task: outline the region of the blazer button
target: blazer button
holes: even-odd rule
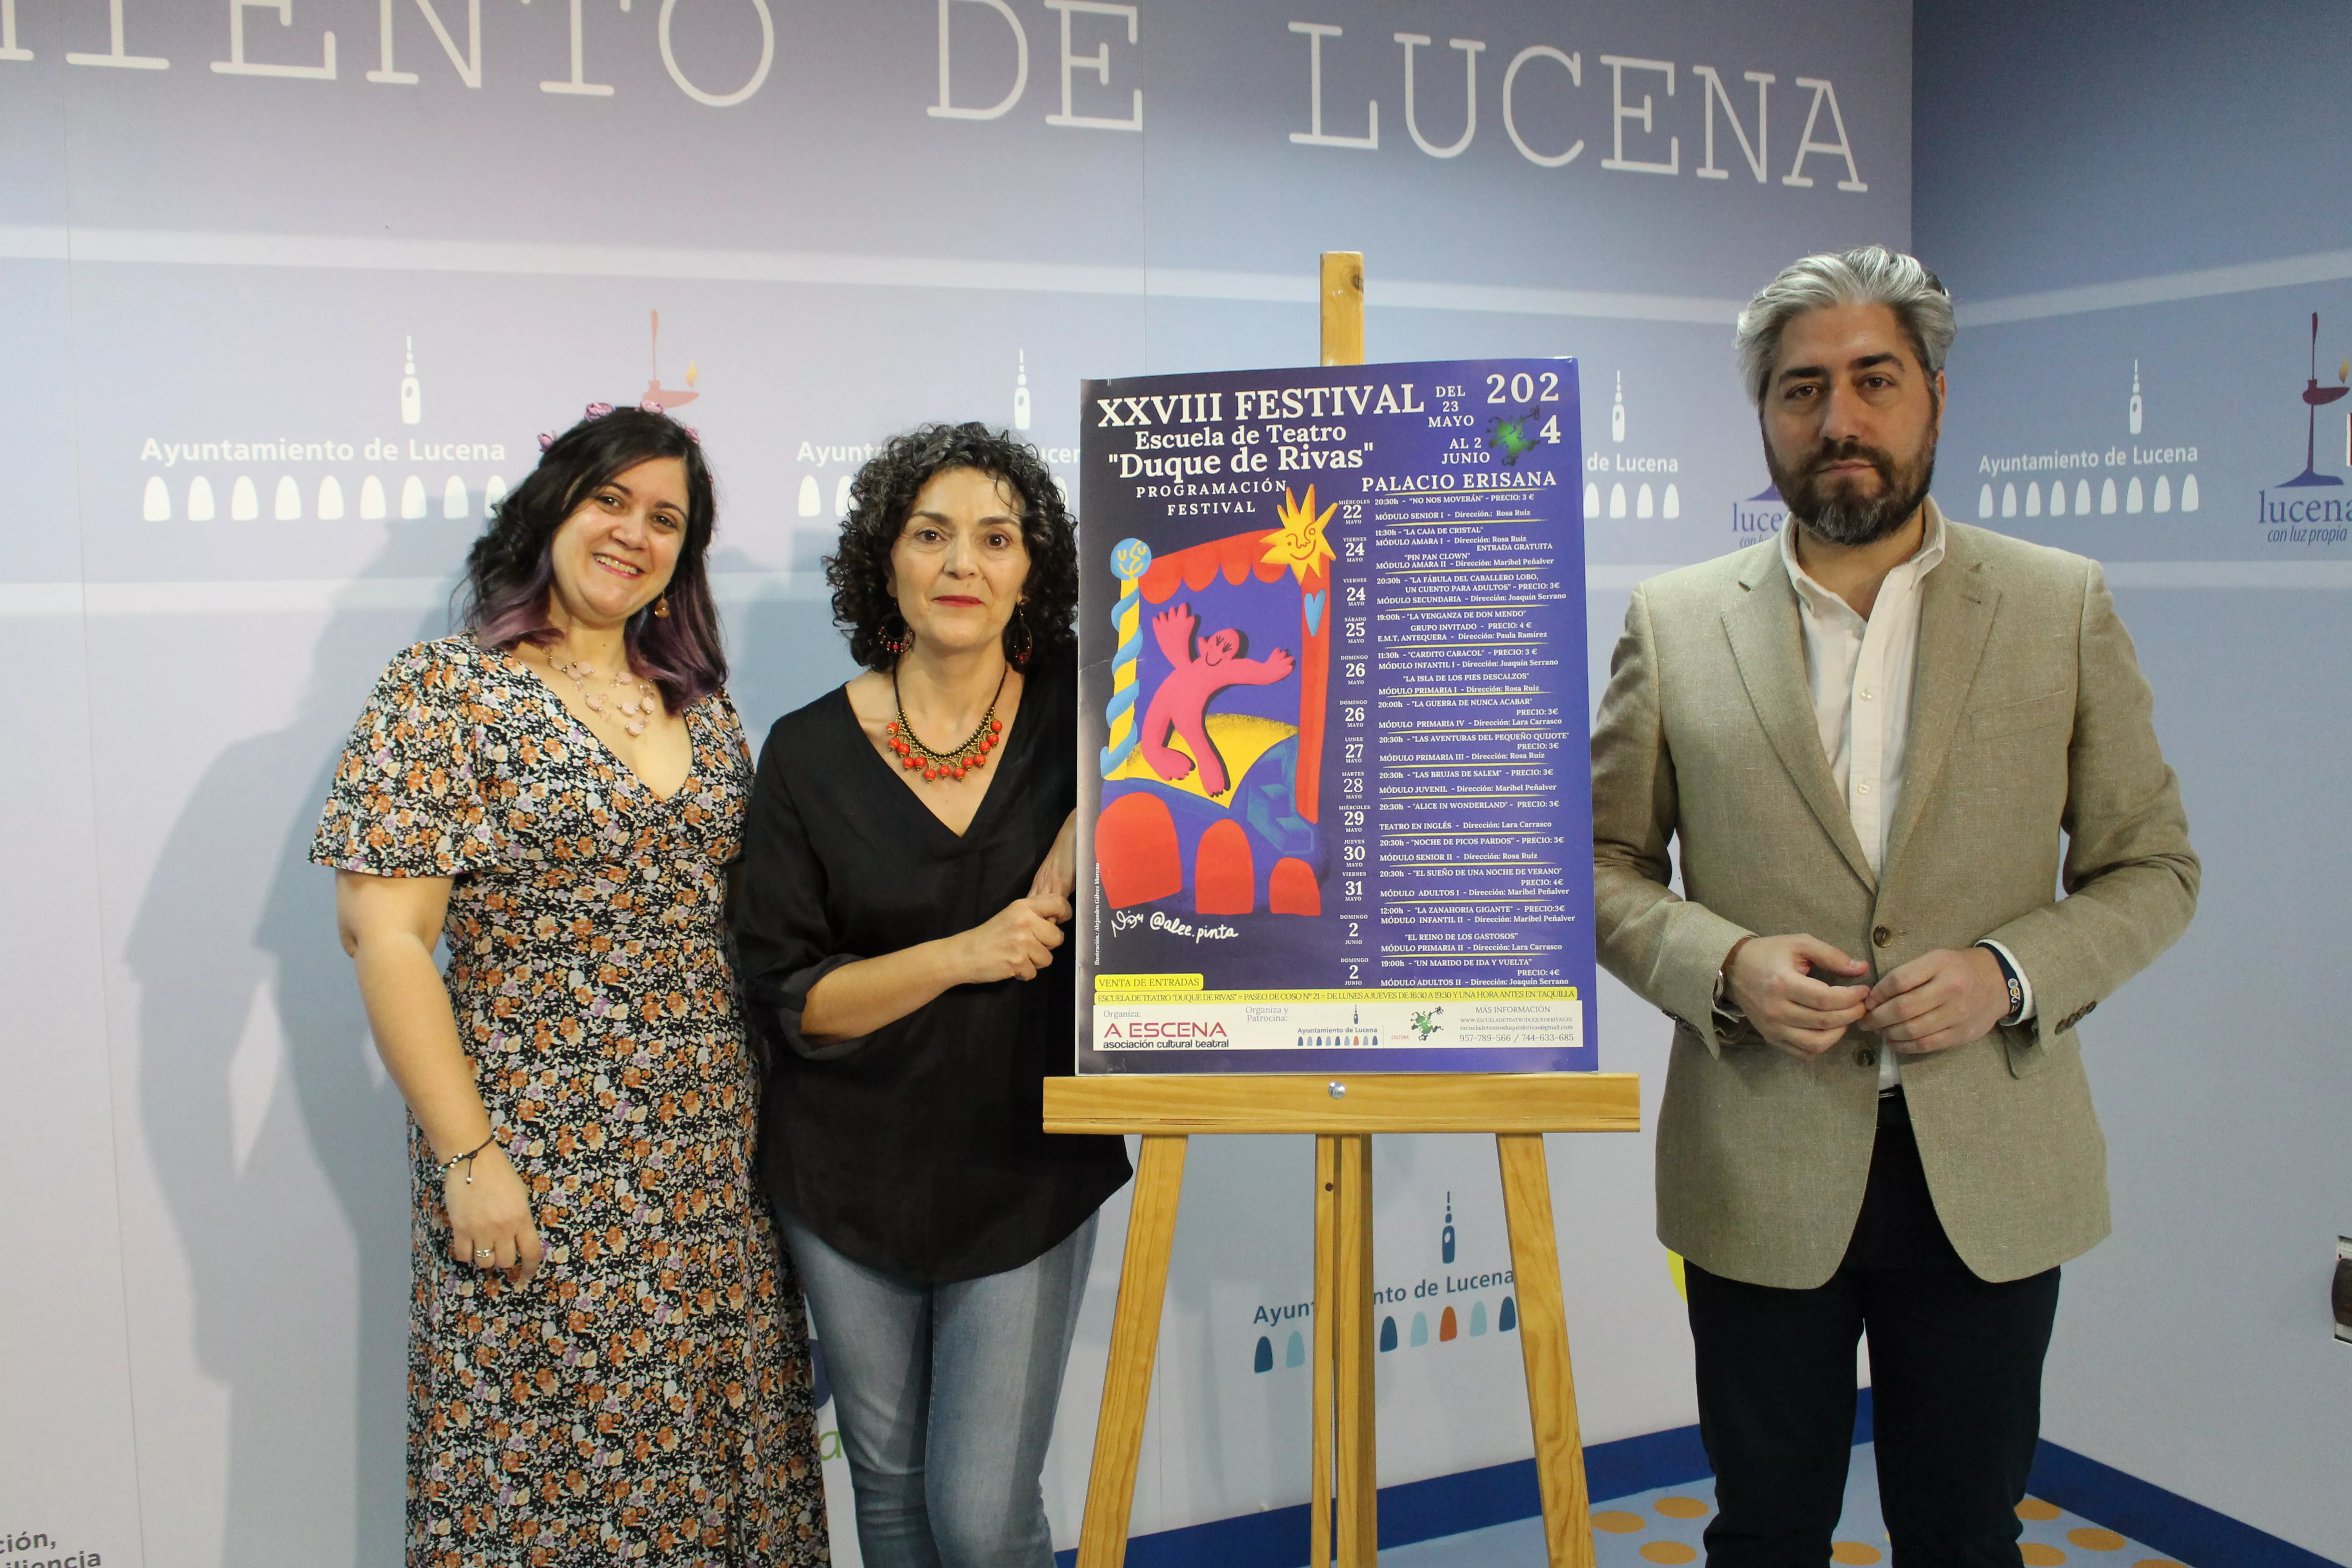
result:
[[[1853,1055],[1853,1060],[1857,1066],[1864,1068],[1875,1067],[1877,1060],[1875,1049],[1865,1047],[1857,1049]]]
[[[1875,946],[1885,948],[1890,944],[1894,933],[1885,924],[1874,927],[1871,934],[1871,940]]]

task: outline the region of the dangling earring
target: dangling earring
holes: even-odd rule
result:
[[[1018,652],[1008,649],[1008,656],[1013,666],[1024,668],[1034,650],[1034,637],[1025,620],[1025,598],[1016,601],[1015,614],[1007,633],[1017,630],[1019,637]]]
[[[897,633],[882,633],[879,639],[882,649],[894,657],[902,655],[909,644],[910,633],[902,626]]]
[[[668,618],[670,614],[666,593],[657,598],[654,611],[655,618]]]

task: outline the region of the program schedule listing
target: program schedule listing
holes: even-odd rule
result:
[[[1082,411],[1082,784],[1081,1071],[1561,1070],[1596,1068],[1579,397],[1574,361],[1546,358],[1258,371],[1088,383]]]

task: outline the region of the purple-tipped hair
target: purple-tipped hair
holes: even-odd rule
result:
[[[707,579],[706,559],[716,515],[714,485],[698,442],[686,428],[661,414],[625,408],[576,424],[547,447],[537,468],[504,500],[468,553],[467,580],[458,590],[457,617],[481,644],[509,650],[525,641],[544,647],[562,640],[547,613],[553,574],[550,547],[555,532],[597,488],[638,463],[660,458],[677,458],[685,468],[688,505],[685,537],[665,596],[669,614],[659,617],[648,607],[632,617],[624,631],[632,664],[657,688],[668,710],[679,713],[723,687],[728,673],[718,616]]]

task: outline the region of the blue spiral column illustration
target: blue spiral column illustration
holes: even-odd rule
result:
[[[1140,579],[1151,564],[1152,553],[1146,542],[1129,537],[1112,550],[1109,562],[1122,586],[1112,615],[1118,639],[1113,660],[1113,688],[1106,713],[1108,742],[1100,753],[1100,773],[1108,778],[1132,753],[1139,739],[1134,708],[1137,699],[1142,636],[1140,626]]]

